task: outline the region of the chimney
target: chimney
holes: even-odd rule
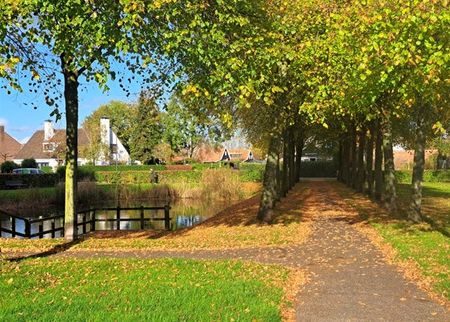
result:
[[[5,131],[4,125],[0,125],[0,142],[4,141]]]
[[[49,141],[54,135],[54,130],[53,125],[51,120],[46,120],[44,123],[44,141]]]
[[[101,141],[102,144],[104,144],[109,147],[111,146],[111,133],[110,122],[109,118],[105,117],[102,117],[100,120]]]

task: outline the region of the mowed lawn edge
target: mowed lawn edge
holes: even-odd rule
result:
[[[106,321],[114,320],[127,321],[145,320],[150,321],[186,320],[193,321],[278,321],[291,319],[293,315],[292,289],[297,290],[304,279],[300,271],[279,266],[265,265],[235,261],[202,261],[178,259],[161,259],[149,260],[127,259],[54,259],[46,258],[12,262],[0,261],[0,293],[8,296],[0,297],[0,320],[7,321],[35,320]]]
[[[362,222],[355,225],[360,231],[364,232],[371,241],[379,247],[388,261],[396,264],[408,279],[412,280],[441,303],[450,308],[450,239],[440,232],[435,230],[428,223],[414,224],[403,219],[393,218],[379,205],[360,193],[356,193],[343,185],[336,183],[336,189],[342,198],[359,213]]]

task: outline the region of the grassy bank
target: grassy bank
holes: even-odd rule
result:
[[[90,236],[71,248],[71,251],[86,250],[109,250],[113,251],[148,250],[187,250],[210,249],[222,249],[284,245],[296,243],[303,243],[310,234],[310,223],[303,220],[301,209],[303,202],[309,195],[308,187],[298,186],[283,201],[278,204],[272,224],[260,224],[256,219],[260,198],[258,196],[236,203],[215,216],[192,228],[176,231],[166,235],[162,235],[154,231],[148,231],[128,232],[124,231],[98,232]],[[24,240],[0,238],[0,247],[4,252],[11,251],[43,251],[48,250],[58,244],[63,243],[63,240]]]
[[[116,260],[108,259],[90,260],[43,259],[26,261],[19,263],[0,263],[0,293],[9,295],[0,297],[0,321],[18,321],[23,320],[46,321],[54,320],[67,321],[232,321],[280,321],[283,301],[283,289],[286,285],[291,271],[281,267],[226,261],[158,260]]]
[[[392,247],[394,253],[390,254],[393,260],[398,262],[409,271],[411,276],[415,275],[416,270],[422,276],[421,281],[429,285],[433,291],[446,299],[450,300],[450,261],[449,257],[450,247],[450,239],[427,224],[414,224],[402,219],[403,213],[391,215],[387,213],[377,204],[363,196],[336,182],[336,187],[343,198],[358,211],[362,219],[366,220],[374,228],[385,243]],[[441,221],[442,226],[448,225],[448,218],[450,214],[450,204],[440,205],[434,205],[435,198],[448,198],[450,191],[450,184],[436,184],[426,183],[424,191],[424,209],[428,216]],[[401,202],[406,202],[409,192],[405,186],[399,186]]]

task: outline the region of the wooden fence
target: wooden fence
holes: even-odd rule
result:
[[[122,230],[120,222],[140,222],[139,229],[145,229],[145,223],[155,221],[164,221],[164,228],[169,231],[171,227],[170,206],[167,205],[162,207],[102,207],[85,210],[77,212],[76,225],[79,235],[98,230]],[[44,238],[47,235],[52,238],[64,236],[64,215],[58,215],[42,218],[28,218],[15,215],[0,211],[0,237]],[[122,211],[139,211],[139,218],[122,218]],[[164,210],[164,217],[149,217],[145,215],[147,211]],[[96,229],[96,223],[103,223],[111,222],[110,229]],[[114,218],[100,218],[100,213],[110,213],[111,211],[115,214]],[[2,223],[6,220],[10,224],[6,225]],[[21,222],[24,228],[18,229]],[[32,229],[34,224],[35,229]]]

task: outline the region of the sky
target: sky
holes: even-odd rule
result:
[[[4,125],[6,132],[22,143],[26,142],[36,130],[42,129],[44,121],[48,119],[55,121],[55,118],[49,116],[52,110],[45,102],[43,95],[29,93],[27,90],[22,93],[15,91],[11,91],[8,95],[5,89],[0,89],[0,125]],[[113,100],[119,100],[127,102],[131,102],[136,101],[140,90],[140,86],[137,82],[130,85],[131,96],[127,97],[125,92],[119,87],[119,83],[110,81],[108,85],[111,89],[105,93],[99,89],[95,82],[85,83],[80,86],[79,101],[79,124],[90,114],[101,105]],[[65,128],[65,120],[64,116],[55,124],[55,128],[61,129]],[[31,106],[26,104],[34,101],[38,105],[36,110]],[[64,110],[64,102],[60,101],[59,104]],[[21,83],[27,80],[22,78]]]

